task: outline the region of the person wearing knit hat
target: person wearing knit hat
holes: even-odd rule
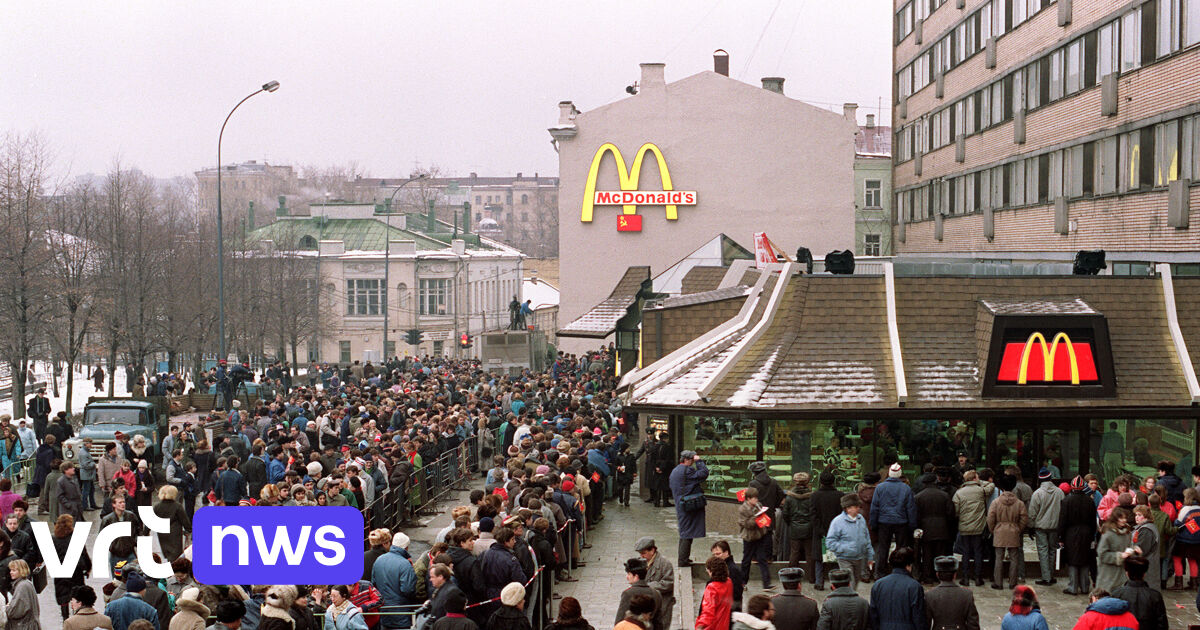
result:
[[[1028,516],[1030,525],[1034,531],[1042,577],[1036,583],[1043,586],[1054,584],[1053,571],[1053,561],[1058,548],[1059,524],[1063,495],[1060,489],[1053,484],[1051,471],[1044,467],[1039,470],[1038,478],[1040,483],[1038,488],[1032,495],[1028,504]]]
[[[542,464],[543,465],[538,465],[535,471],[535,475],[543,475],[547,474],[551,471],[548,465]]]
[[[321,463],[317,462],[311,462],[306,466],[306,470],[310,479],[317,480],[322,476],[323,469]]]
[[[140,573],[128,571],[125,578],[125,594],[121,597],[110,601],[105,608],[105,613],[112,621],[114,627],[126,628],[133,622],[139,619],[147,620],[153,625],[157,626],[159,622],[157,611],[155,607],[144,601],[143,596],[146,589],[146,582]]]
[[[524,586],[517,582],[511,582],[503,588],[500,595],[500,599],[503,606],[513,607],[519,609],[523,609],[525,601],[525,590]],[[493,627],[493,623],[489,623],[488,628]]]
[[[913,531],[919,526],[914,492],[902,479],[903,469],[897,461],[888,468],[888,478],[877,485],[870,505],[868,527],[877,536],[875,578],[879,579],[891,573],[891,567],[888,562],[891,543],[895,542],[898,547],[911,547],[913,543]]]
[[[1087,491],[1085,480],[1079,475],[1072,480],[1071,492],[1062,499],[1060,510],[1060,527],[1062,547],[1062,562],[1068,570],[1068,585],[1063,592],[1070,595],[1087,594],[1091,589],[1090,577],[1091,567],[1095,557],[1093,543],[1096,539],[1098,527],[1097,514],[1095,503]]]

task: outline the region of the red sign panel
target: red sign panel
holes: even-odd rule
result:
[[[1091,342],[1073,342],[1064,334],[1059,334],[1048,344],[1043,335],[1035,333],[1025,342],[1009,342],[1005,345],[996,381],[1003,383],[1030,384],[1085,384],[1099,382],[1099,376]]]
[[[642,216],[634,214],[619,214],[617,217],[617,228],[618,232],[638,232],[642,231]]]

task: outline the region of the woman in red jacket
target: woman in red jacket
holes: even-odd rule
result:
[[[703,594],[700,612],[695,625],[696,630],[729,630],[730,626],[733,600],[733,587],[732,582],[729,578],[727,565],[723,559],[711,556],[705,563],[705,567],[710,577]]]

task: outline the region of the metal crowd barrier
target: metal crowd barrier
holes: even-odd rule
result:
[[[452,450],[445,452],[432,462],[423,462],[421,469],[415,470],[403,488],[389,488],[363,509],[365,534],[369,536],[370,530],[378,528],[388,528],[394,531],[407,524],[411,524],[418,515],[436,513],[439,503],[453,491],[466,489],[464,484],[478,467],[478,438],[471,437]]]
[[[18,487],[22,488],[32,480],[36,465],[36,461],[34,457],[19,460],[12,463],[3,470],[1,474],[12,482],[14,492],[18,492]]]

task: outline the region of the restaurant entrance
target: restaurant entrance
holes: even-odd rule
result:
[[[988,465],[999,473],[1008,466],[1017,466],[1026,482],[1036,489],[1039,470],[1043,467],[1048,468],[1055,483],[1071,480],[1074,476],[1089,473],[1085,440],[1087,435],[1086,420],[1043,419],[1033,420],[994,420],[988,424],[987,442],[989,446],[987,456]]]

